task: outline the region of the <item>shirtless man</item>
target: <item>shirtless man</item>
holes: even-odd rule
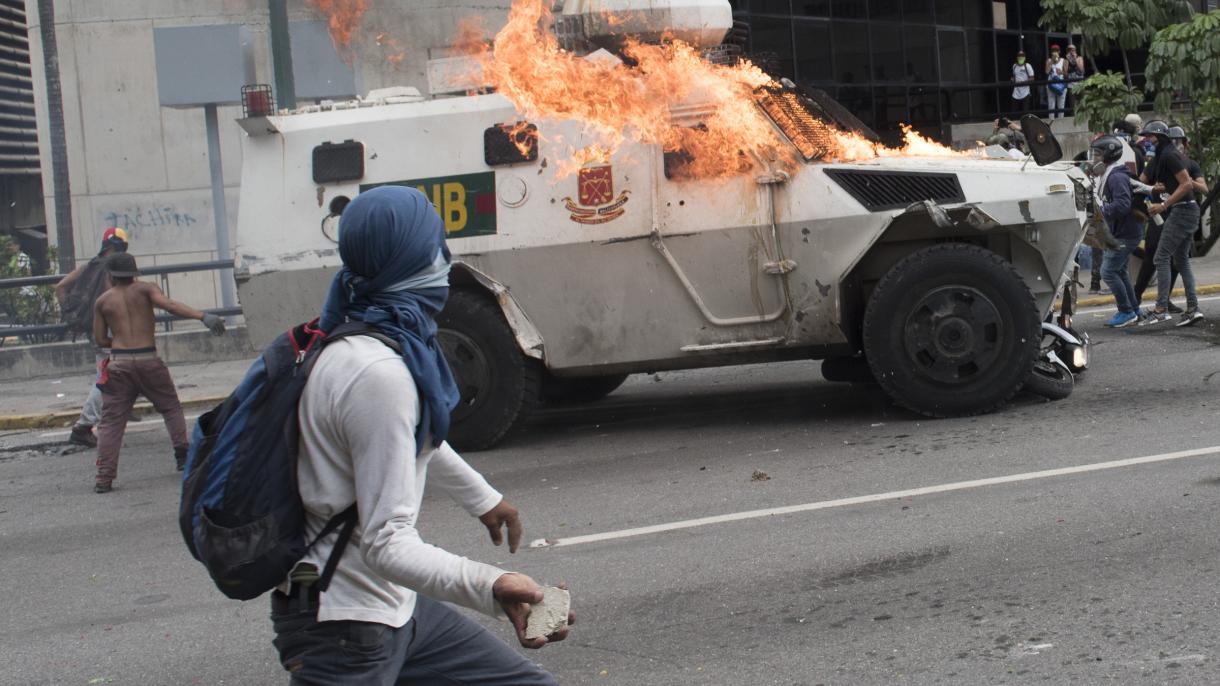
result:
[[[216,336],[225,332],[224,320],[216,315],[199,311],[169,298],[154,284],[136,281],[138,270],[134,257],[124,252],[109,257],[107,264],[113,286],[96,300],[93,322],[93,336],[98,345],[111,350],[101,379],[103,406],[97,433],[98,451],[95,493],[109,493],[117,473],[118,458],[129,414],[138,396],[144,394],[163,417],[173,443],[177,470],[183,471],[189,442],[183,412],[167,367],[158,357],[155,345],[155,307],[180,317],[202,321]]]

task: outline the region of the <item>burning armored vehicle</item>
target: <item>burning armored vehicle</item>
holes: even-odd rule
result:
[[[430,100],[409,89],[389,89],[365,100],[242,119],[246,137],[237,246],[239,290],[251,337],[258,344],[316,314],[338,260],[338,217],[350,197],[381,184],[419,187],[443,218],[454,257],[450,300],[440,319],[440,337],[463,395],[450,434],[455,445],[472,450],[492,445],[522,422],[537,402],[600,399],[633,373],[798,359],[821,360],[829,378],[866,370],[897,403],[933,417],[992,412],[1040,373],[1042,331],[1084,233],[1087,178],[1070,164],[1022,162],[948,150],[910,133],[903,149],[876,144],[850,114],[826,97],[777,82],[749,64],[714,64],[704,58],[732,26],[726,0],[627,1],[617,3],[625,20],[604,13],[607,3],[569,1],[556,17],[537,0],[520,0],[494,44],[470,52],[495,92]]]

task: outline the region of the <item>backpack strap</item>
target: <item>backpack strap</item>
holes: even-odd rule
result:
[[[375,338],[397,353],[402,355],[402,349],[399,343],[377,329],[359,321],[348,321],[337,326],[325,336],[325,345],[348,337],[361,335]]]
[[[310,544],[311,548],[323,538],[342,526],[338,537],[316,584],[320,593],[326,591],[342,556],[349,543],[358,519],[357,512],[357,507],[354,503],[343,511],[331,518]]]

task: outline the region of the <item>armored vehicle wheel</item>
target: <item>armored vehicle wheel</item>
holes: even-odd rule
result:
[[[823,360],[821,366],[821,373],[827,381],[838,383],[869,384],[877,383],[868,362],[862,357],[831,357]]]
[[[877,284],[866,309],[863,330],[864,349],[878,383],[899,403],[921,414],[939,417],[962,416],[992,412],[1012,397],[1028,379],[1039,349],[1040,323],[1034,298],[1014,267],[995,253],[971,244],[949,243],[918,250],[894,266]]]
[[[611,393],[624,383],[629,375],[623,374],[576,378],[561,378],[544,372],[541,394],[543,402],[550,404],[578,404],[594,402],[603,398]]]
[[[540,364],[523,355],[501,311],[491,300],[474,291],[453,290],[444,309],[437,318],[439,342],[449,363],[462,398],[452,414],[449,442],[458,450],[481,450],[493,446],[528,417],[538,400],[540,383]]]

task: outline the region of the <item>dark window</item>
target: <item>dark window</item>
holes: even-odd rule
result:
[[[965,0],[964,8],[965,18],[965,25],[971,27],[978,27],[993,28],[993,0]]]
[[[793,5],[793,12],[798,15],[821,17],[830,17],[830,0],[794,0]]]
[[[833,0],[833,14],[835,19],[867,19],[867,3],[863,0]]]
[[[973,83],[988,83],[995,79],[995,62],[993,36],[992,31],[971,30],[966,32],[967,45],[966,49],[968,72],[968,80]]]
[[[882,128],[892,128],[897,129],[897,124],[910,121],[906,90],[906,86],[874,87],[874,104],[876,115],[876,120]]]
[[[941,121],[940,98],[937,90],[929,88],[912,88],[908,97],[910,113],[906,122],[917,128],[928,127],[938,127]]]
[[[856,86],[843,86],[838,89],[836,100],[847,109],[858,117],[869,127],[875,127],[877,123],[873,113],[873,98],[869,88]]]
[[[873,49],[873,78],[877,81],[901,81],[906,79],[907,75],[903,57],[902,44],[903,30],[899,24],[875,23],[870,26],[871,42]]]
[[[865,83],[869,81],[871,73],[867,24],[856,22],[834,22],[834,36],[835,76],[842,85]]]
[[[832,64],[831,39],[829,22],[819,21],[804,21],[798,20],[794,22],[797,69],[797,78],[803,82],[833,81],[834,75]]]
[[[792,32],[792,20],[758,17],[754,17],[751,22],[752,53],[760,59],[755,60],[762,68],[781,76],[794,76]]]
[[[963,0],[936,0],[936,22],[942,25],[961,26],[964,22],[962,7]]]
[[[941,81],[960,82],[967,80],[966,54],[964,33],[959,30],[942,30],[938,32],[941,75]]]
[[[1008,0],[1004,3],[1006,7],[1006,28],[1010,30],[1016,30],[1020,28],[1020,10],[1018,0]]]
[[[870,18],[875,20],[896,21],[901,20],[902,12],[902,0],[871,0],[869,4],[870,14]]]
[[[928,23],[933,23],[934,19],[933,4],[934,0],[904,0],[904,17],[907,22]]]
[[[933,83],[939,81],[939,74],[937,66],[937,54],[935,29],[931,27],[912,26],[907,25],[905,31],[906,72],[910,80],[914,82]]]
[[[1019,0],[1021,13],[1021,28],[1028,30],[1034,30],[1038,29],[1038,22],[1042,15],[1042,11],[1039,0]],[[1009,29],[1017,28],[1015,24],[1010,24]],[[1010,0],[1010,4],[1015,4],[1018,0]]]
[[[1016,54],[1021,48],[1018,34],[996,32],[996,72],[997,80],[1001,82],[1011,81],[1013,76],[1013,69],[1016,59]]]
[[[787,15],[791,13],[791,8],[789,0],[750,0],[750,12],[755,13],[782,14]]]

